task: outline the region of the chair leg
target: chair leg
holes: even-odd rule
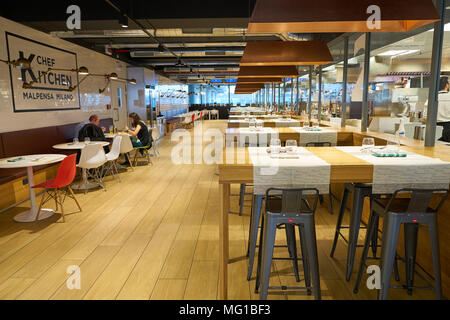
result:
[[[72,189],[69,185],[68,188],[67,186],[69,192],[73,198],[80,212],[82,212],[82,209]]]
[[[304,271],[305,285],[307,288],[307,295],[311,295],[312,292],[311,287],[311,273],[306,246],[307,242],[306,241],[304,232],[302,230],[300,225],[298,225],[298,233],[299,231],[301,250],[303,267]]]
[[[375,226],[375,228],[374,226],[375,231],[372,235],[371,243],[372,251],[372,256],[375,258],[377,255],[378,237],[379,221],[379,217],[377,214],[375,218],[374,216],[374,220],[373,222]]]
[[[431,245],[432,256],[434,273],[435,283],[435,287],[436,299],[440,300],[442,299],[441,276],[440,256],[439,245],[438,230],[437,226],[436,215],[434,216],[429,224],[429,230]]]
[[[95,170],[96,176],[95,178],[99,184],[104,190],[105,192],[107,191],[102,178],[101,175],[101,171],[100,173],[101,168],[100,166],[100,168],[96,168]]]
[[[259,237],[259,245],[258,243],[259,248],[258,252],[257,269],[255,283],[255,293],[258,293],[260,285],[261,271],[262,251],[263,251],[262,247],[264,230],[264,221],[265,219],[264,214],[261,217],[261,227]]]
[[[45,197],[47,193],[47,191],[45,191],[42,195],[42,196],[39,207],[38,208],[37,216],[36,217],[36,221],[40,220],[39,219],[40,214],[42,207],[44,203]]]
[[[360,284],[365,267],[368,254],[370,245],[373,238],[373,234],[375,233],[376,235],[376,229],[378,225],[376,221],[378,221],[378,217],[375,212],[371,212],[369,219],[368,227],[365,239],[365,242],[361,259],[358,273],[357,278],[353,292],[356,294],[358,292]]]
[[[115,170],[119,181],[120,184],[121,182],[120,174],[118,169],[117,160],[116,160],[114,161],[113,162],[113,170]]]
[[[365,191],[360,188],[355,188],[353,194],[353,201],[351,213],[350,218],[350,223],[347,256],[347,267],[346,278],[348,282],[351,277],[353,270],[354,262],[356,251],[359,232],[364,202],[363,192]]]
[[[137,158],[138,150],[135,150],[135,154],[133,162],[133,165],[136,166]]]
[[[340,234],[342,223],[346,208],[347,201],[349,193],[349,190],[346,188],[344,188],[343,196],[342,199],[338,218],[333,243],[330,255],[330,257],[333,257],[337,244]]]
[[[287,244],[289,250],[290,256],[292,259],[293,269],[295,277],[297,282],[300,282],[300,280],[298,268],[298,258],[296,244],[295,230],[295,226],[292,224],[286,224],[285,227],[286,236]]]
[[[133,172],[134,170],[133,163],[132,163],[130,158],[129,153],[125,153],[126,160],[127,160],[132,170]]]
[[[61,194],[59,189],[55,189],[56,195],[60,204],[61,208],[62,220],[64,224],[65,222],[65,218],[64,209],[61,198]]]
[[[254,261],[255,257],[256,245],[257,241],[259,224],[261,215],[262,199],[262,195],[254,195],[253,200],[252,213],[250,222],[249,235],[248,249],[249,261],[247,280],[250,280],[253,270]]]
[[[395,259],[399,233],[401,224],[399,219],[396,219],[388,214],[384,217],[383,228],[382,244],[381,261],[381,289],[379,290],[378,297],[379,300],[386,300],[388,297],[388,295],[392,273],[393,264]]]
[[[321,300],[320,278],[319,273],[319,267],[318,258],[316,237],[314,217],[312,215],[308,222],[300,227],[303,228],[305,235],[308,260],[312,275],[312,279],[314,296],[316,300]]]
[[[59,208],[58,203],[56,196],[55,197],[55,212],[57,212]]]
[[[260,251],[262,251],[261,272],[260,284],[261,286],[260,295],[260,299],[263,300],[267,299],[268,290],[270,278],[271,268],[274,246],[276,231],[276,225],[270,217],[265,217],[264,228],[263,234],[264,232],[262,244],[260,244]]]
[[[405,262],[406,285],[407,287],[408,295],[412,295],[414,279],[414,275],[416,256],[417,247],[418,223],[405,223],[404,225],[405,257],[406,261]]]

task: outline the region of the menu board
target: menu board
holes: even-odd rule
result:
[[[80,109],[78,83],[78,73],[70,70],[78,70],[76,53],[65,50],[29,39],[21,36],[6,32],[6,36],[7,52],[9,61],[14,61],[22,57],[28,59],[31,63],[30,68],[26,69],[22,69],[14,66],[9,66],[12,95],[12,101],[14,112],[31,112],[57,110],[69,110]],[[31,88],[24,88],[22,84],[32,82]],[[76,89],[70,90],[71,87]]]

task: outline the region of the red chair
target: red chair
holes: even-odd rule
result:
[[[200,120],[203,120],[203,111],[201,111],[200,118]]]
[[[195,119],[195,112],[192,116],[192,125],[194,125]]]
[[[55,201],[56,207],[56,212],[58,209],[58,205],[60,205],[62,214],[63,222],[65,222],[65,218],[64,214],[63,203],[66,197],[72,198],[75,202],[80,212],[82,211],[81,207],[77,200],[73,191],[70,186],[73,181],[75,177],[76,171],[76,154],[72,154],[64,159],[59,166],[56,178],[47,181],[38,185],[33,186],[33,188],[38,189],[45,189],[45,193],[42,197],[39,207],[38,211],[37,220],[39,219],[39,215],[42,208],[45,203],[52,199],[56,200]],[[61,188],[65,193],[63,198],[61,195]]]

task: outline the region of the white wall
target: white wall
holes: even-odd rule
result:
[[[87,119],[90,114],[96,113],[102,118],[113,117],[113,108],[106,110],[106,103],[109,101],[114,106],[117,96],[117,90],[107,90],[104,94],[100,95],[98,90],[106,86],[104,77],[88,77],[80,86],[80,104],[82,105],[80,110],[47,111],[18,113],[13,111],[11,81],[17,81],[21,83],[21,80],[14,78],[10,79],[9,67],[5,63],[0,63],[0,132],[4,132],[57,125],[79,122]],[[83,66],[87,67],[90,73],[103,74],[117,73],[121,78],[127,78],[127,64],[110,57],[57,38],[4,18],[0,17],[0,59],[4,60],[8,60],[5,32],[16,34],[42,43],[73,52],[77,54],[77,63],[78,67]],[[122,108],[127,108],[128,100],[123,96]],[[18,57],[11,57],[12,61]],[[85,99],[86,95],[92,99]]]

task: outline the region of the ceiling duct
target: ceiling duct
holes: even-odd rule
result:
[[[224,51],[205,51],[205,55],[208,56],[217,56],[226,55],[226,52]],[[242,52],[243,54],[243,51]]]
[[[131,57],[134,58],[140,58],[151,57],[155,56],[155,51],[131,51],[130,54]]]
[[[212,34],[213,32],[213,28],[182,28],[182,33],[185,34]]]

